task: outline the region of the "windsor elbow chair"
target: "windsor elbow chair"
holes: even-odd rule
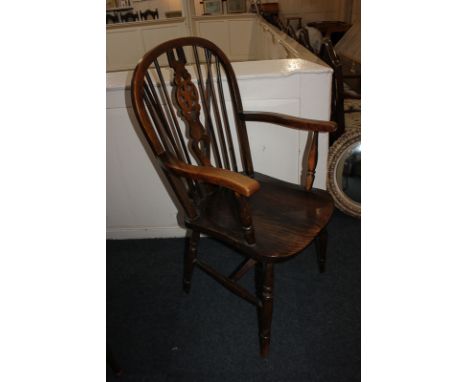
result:
[[[184,262],[183,285],[185,291],[189,293],[194,267],[198,267],[228,289],[259,308],[260,355],[265,358],[269,352],[273,299],[273,270],[275,264],[290,259],[315,240],[320,271],[324,272],[327,240],[326,227],[334,209],[332,200],[327,191],[312,188],[317,161],[318,133],[334,131],[335,122],[308,120],[275,113],[249,112],[243,111],[237,80],[231,64],[223,52],[210,41],[196,37],[184,37],[163,43],[145,54],[135,69],[132,80],[132,102],[139,124],[152,151],[158,159],[172,190],[180,203],[188,233],[188,244]],[[265,122],[312,132],[311,147],[309,152],[306,188],[288,183],[254,171],[245,122]],[[245,257],[245,261],[228,277],[221,274],[209,265],[197,258],[197,248],[201,232],[230,245]],[[255,266],[259,272],[261,286],[255,295],[236,282]],[[235,146],[231,126],[233,122],[239,143]]]

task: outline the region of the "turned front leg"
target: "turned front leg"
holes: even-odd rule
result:
[[[244,236],[248,244],[255,244],[255,235],[249,203],[245,197],[237,193],[235,193],[236,198],[238,202],[239,207],[240,217],[242,228],[244,232]]]
[[[190,233],[187,248],[185,254],[184,265],[184,269],[183,288],[186,293],[189,293],[191,285],[191,281],[193,272],[194,265],[197,255],[197,251],[200,234],[201,233],[195,230],[192,230]]]
[[[323,273],[325,270],[326,260],[327,244],[328,234],[326,228],[324,228],[316,238],[315,241],[317,255],[318,259],[319,269],[320,273]]]
[[[262,302],[260,310],[260,353],[263,358],[268,357],[270,343],[273,301],[273,263],[265,263],[263,271],[263,279],[261,293],[261,302]]]

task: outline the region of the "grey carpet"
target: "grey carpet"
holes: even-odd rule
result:
[[[187,296],[182,290],[184,239],[135,240],[112,240],[107,242],[107,342],[116,360],[124,370],[122,377],[116,377],[108,366],[107,377],[109,381],[240,381],[298,381],[343,382],[360,381],[360,221],[336,211],[329,225],[329,246],[326,272],[319,275],[314,244],[290,261],[276,265],[271,349],[269,359],[261,359],[258,354],[257,317],[255,308],[223,288],[199,269],[195,269],[191,293]],[[201,239],[199,256],[219,270],[228,275],[243,259],[234,251],[213,239]],[[253,290],[253,269],[243,278],[243,284]]]

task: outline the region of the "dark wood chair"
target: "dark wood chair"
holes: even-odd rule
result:
[[[114,15],[110,14],[106,14],[106,24],[110,24],[117,23],[118,21],[118,17]]]
[[[298,42],[309,50],[313,52],[314,52],[314,50],[311,45],[310,43],[308,30],[306,28],[302,27],[297,30],[297,38]]]
[[[293,24],[288,24],[286,28],[286,31],[287,35],[297,41],[298,41],[298,38],[296,34],[296,31],[292,25]]]
[[[195,37],[185,37],[163,43],[145,54],[135,69],[132,81],[132,100],[137,119],[151,150],[157,158],[181,209],[188,232],[188,245],[185,257],[183,283],[185,291],[189,293],[194,266],[198,267],[231,291],[257,307],[259,312],[260,340],[261,356],[266,357],[269,350],[273,300],[273,271],[275,264],[291,259],[315,240],[320,272],[324,272],[327,241],[326,226],[333,212],[333,202],[327,191],[312,188],[317,160],[318,132],[332,132],[336,126],[335,122],[308,120],[275,113],[244,112],[234,70],[225,54],[210,41]],[[273,123],[289,128],[310,131],[312,136],[306,178],[306,187],[288,183],[254,171],[246,126],[249,121]],[[196,257],[200,232],[232,246],[245,257],[245,261],[227,278]],[[256,265],[259,285],[258,297],[236,282]],[[237,134],[239,145],[235,147],[232,133]],[[169,68],[160,67],[167,60]],[[169,69],[171,78],[163,75]],[[232,120],[235,128],[233,132],[230,124]],[[226,100],[233,104],[229,108]]]
[[[155,9],[155,11],[149,10],[149,9],[145,11],[140,13],[140,16],[142,20],[145,19],[145,20],[152,19],[159,19],[159,14],[158,9]]]
[[[360,76],[344,76],[343,74],[342,63],[334,48],[332,41],[328,38],[325,38],[322,43],[320,54],[320,58],[328,64],[334,71],[333,75],[331,115],[331,119],[337,123],[337,130],[330,134],[329,142],[331,146],[344,132],[346,127],[345,118],[346,113],[360,112],[360,102],[357,110],[355,102],[347,102],[347,100],[360,100],[360,95],[355,92],[345,89],[345,78],[360,78]]]
[[[281,31],[285,33],[287,33],[287,28],[283,21],[279,18],[281,17],[276,16],[273,20],[273,25],[274,25]]]
[[[262,9],[272,10],[270,11],[261,10],[260,13],[265,20],[276,27],[281,31],[287,33],[287,29],[286,26],[281,19],[280,20],[279,13],[274,9],[278,10],[276,6],[269,6],[266,8],[262,7],[267,4],[263,4],[261,5]],[[275,3],[270,3],[273,4],[277,4]]]
[[[286,25],[288,26],[292,24],[292,21],[297,21],[297,25],[296,29],[300,29],[302,26],[302,17],[293,16],[291,17],[287,17],[286,20]]]
[[[137,13],[130,12],[126,12],[128,13],[121,14],[121,18],[122,22],[130,22],[139,21],[139,17]]]
[[[352,25],[345,22],[339,21],[317,21],[315,22],[310,22],[306,25],[308,26],[316,28],[321,32],[324,38],[329,38],[335,45],[339,41],[342,36],[350,29]]]

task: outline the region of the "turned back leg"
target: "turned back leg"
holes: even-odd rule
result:
[[[263,358],[268,357],[270,343],[271,333],[272,314],[273,304],[273,263],[263,263],[262,282],[260,294],[261,294],[261,306],[259,309],[259,325],[260,347],[260,353]]]
[[[189,293],[190,289],[194,265],[197,255],[198,244],[200,236],[199,231],[193,230],[189,232],[189,235],[185,254],[184,265],[183,288],[186,293]]]
[[[323,273],[325,270],[326,260],[327,244],[328,234],[326,228],[324,228],[316,238],[315,243],[319,268],[320,273]]]

